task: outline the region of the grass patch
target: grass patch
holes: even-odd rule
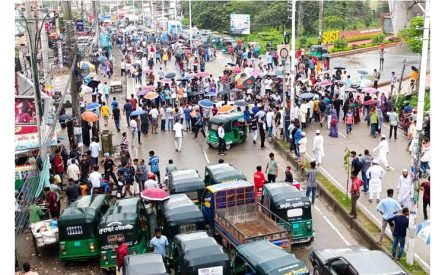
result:
[[[339,189],[332,183],[320,172],[317,175],[317,179],[319,183],[325,187],[328,191],[343,208],[348,211],[351,209],[351,199],[345,196],[345,193]],[[357,218],[360,224],[366,228],[368,232],[372,234],[377,241],[380,235],[380,229],[367,215],[363,213],[360,208],[357,208]],[[406,253],[404,253],[401,258],[400,263],[410,274],[415,275],[426,275],[428,274],[415,260],[412,266],[406,263]],[[387,253],[391,255],[392,247],[392,240],[385,235],[383,242],[383,246]],[[275,141],[287,152],[289,152],[290,146],[288,142],[281,140]],[[309,169],[310,164],[306,159],[305,164],[305,168]]]

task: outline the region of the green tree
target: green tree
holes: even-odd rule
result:
[[[406,41],[411,51],[415,53],[420,53],[422,49],[422,38],[423,30],[424,18],[421,16],[416,16],[411,19],[410,22],[409,26],[404,30],[399,33],[399,36],[405,41]]]
[[[343,39],[338,39],[340,40],[336,40],[332,43],[334,44],[334,48],[343,49],[347,47],[348,45],[348,44],[347,40]]]
[[[383,43],[385,39],[385,35],[382,33],[380,34],[378,34],[372,37],[372,43],[375,44],[379,44]]]

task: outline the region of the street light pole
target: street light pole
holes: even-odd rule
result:
[[[290,51],[291,59],[291,66],[290,71],[291,83],[291,102],[290,106],[291,106],[290,112],[291,116],[295,116],[294,114],[295,110],[295,84],[295,58],[296,30],[295,26],[296,20],[296,0],[292,0],[292,22],[291,47]],[[291,118],[292,121],[292,117]]]
[[[412,167],[411,171],[413,175],[413,181],[411,191],[411,203],[409,219],[408,240],[407,262],[410,266],[413,264],[416,230],[417,200],[418,200],[416,194],[418,189],[419,177],[419,167],[423,126],[424,110],[424,104],[426,81],[426,76],[428,57],[430,22],[430,0],[425,0],[425,10],[423,34],[422,49],[419,84],[417,108],[417,114],[416,135],[413,141],[414,143],[412,153]]]
[[[319,31],[318,44],[321,45],[322,43],[322,31],[323,15],[323,0],[320,0],[319,5],[320,3],[319,12]]]
[[[192,5],[191,7],[192,3],[191,0],[189,0],[189,23],[190,39],[190,48],[192,51]]]

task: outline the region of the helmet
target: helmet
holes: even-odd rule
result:
[[[149,172],[148,175],[148,179],[150,179],[154,180],[156,177],[154,173],[153,172]]]
[[[412,111],[414,115],[415,114],[417,113],[417,109],[414,108]]]

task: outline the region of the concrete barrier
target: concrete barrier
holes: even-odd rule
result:
[[[346,56],[361,53],[371,51],[379,49],[380,45],[375,45],[377,46],[365,47],[367,48],[362,48],[346,51],[339,52],[333,53],[331,54],[332,58]],[[384,48],[399,46],[403,42],[393,42],[395,43],[384,44]]]

